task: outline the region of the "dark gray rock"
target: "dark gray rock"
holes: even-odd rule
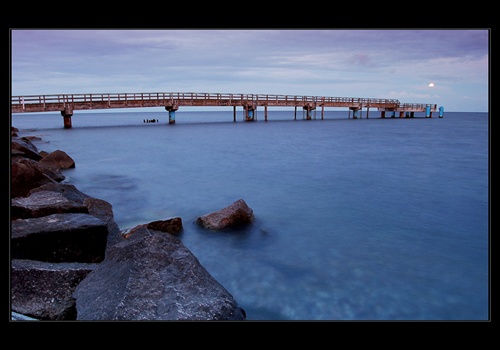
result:
[[[254,219],[253,211],[246,203],[243,199],[239,199],[230,205],[218,211],[203,215],[197,218],[196,222],[207,229],[218,230],[235,227],[251,223]]]
[[[88,209],[90,214],[100,219],[107,224],[108,232],[108,236],[107,247],[111,246],[121,240],[121,233],[119,227],[114,219],[114,213],[113,215],[112,205],[108,202],[97,198],[89,197],[82,202]]]
[[[100,219],[106,223],[108,227],[108,244],[115,244],[121,237],[120,230],[114,219],[113,209],[111,204],[103,200],[89,196],[80,191],[73,185],[65,183],[47,183],[29,191],[27,198],[31,201],[27,201],[22,198],[16,198],[11,201],[12,205],[12,210],[11,215],[13,219],[21,218],[38,217],[55,213],[66,213],[77,212],[88,213]],[[53,201],[53,207],[50,202],[51,197],[58,199],[58,202]],[[26,208],[26,203],[29,203],[29,208]],[[37,207],[37,210],[31,210]],[[38,194],[43,192],[43,195]]]
[[[76,300],[77,320],[245,320],[245,311],[239,307],[230,293],[211,276],[192,253],[173,235],[151,230],[141,225],[134,234],[111,247],[107,252],[106,259],[77,286],[73,295]]]
[[[31,260],[21,260],[13,259],[11,263],[11,303],[12,311],[24,316],[15,318],[25,320],[31,318],[45,320],[76,320],[76,312],[75,301],[72,296],[76,287],[92,270],[97,267],[97,264],[76,263],[50,263]]]
[[[68,199],[61,192],[47,191],[37,191],[30,194],[26,197],[13,198],[11,202],[11,219],[14,220],[19,219],[34,218],[59,213],[88,213],[88,209],[84,204]]]
[[[83,204],[84,200],[90,197],[77,189],[74,185],[65,183],[61,183],[51,182],[52,183],[47,183],[33,189],[29,193],[30,195],[37,192],[44,191],[49,191],[59,193],[69,200],[82,204]]]
[[[106,247],[108,231],[107,224],[93,215],[80,213],[69,213],[67,214],[54,214],[43,217],[12,221],[11,244],[11,258],[37,260],[49,262],[85,262],[90,263],[101,262],[104,258]]]

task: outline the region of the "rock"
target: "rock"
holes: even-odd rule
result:
[[[182,220],[180,217],[175,217],[177,218],[173,218],[165,220],[154,221],[147,224],[147,228],[153,230],[160,231],[176,235],[180,233],[183,229]]]
[[[53,169],[63,169],[74,168],[75,164],[74,160],[63,151],[57,150],[50,153],[41,159],[40,158],[39,163]]]
[[[111,204],[103,200],[91,197],[77,190],[73,185],[60,183],[64,178],[60,169],[74,167],[74,161],[60,150],[49,154],[38,151],[28,138],[17,139],[17,129],[12,128],[11,207],[11,237],[10,241],[12,310],[11,319],[16,321],[39,320],[105,320],[109,319],[134,320],[244,320],[246,316],[234,299],[201,265],[194,255],[174,236],[182,231],[182,218],[155,221],[133,228],[134,235],[128,239],[123,238],[115,221]]]
[[[13,157],[20,156],[38,161],[43,158],[39,153],[36,147],[29,139],[24,137],[23,138],[19,138],[15,137],[17,138],[12,138],[11,143],[11,154]]]
[[[85,199],[89,198],[91,197],[82,192],[77,189],[74,185],[66,183],[61,183],[51,182],[40,186],[34,189],[30,190],[29,194],[31,194],[42,191],[50,191],[60,193],[66,198],[72,201],[78,202],[79,203],[83,203]]]
[[[147,229],[147,224],[141,224],[132,228],[128,228],[123,230],[121,230],[121,234],[122,238],[128,239],[131,235],[140,230],[146,227]]]
[[[11,263],[11,310],[24,316],[15,318],[23,320],[30,318],[46,320],[76,320],[76,312],[75,301],[72,296],[76,287],[91,271],[97,267],[97,264],[75,263],[50,263],[31,260],[21,260],[13,259]]]
[[[122,238],[128,238],[134,233],[145,227],[146,228],[152,230],[164,232],[169,233],[174,235],[178,235],[183,229],[182,220],[180,217],[171,218],[171,219],[155,221],[145,224],[138,225],[132,228],[126,229],[121,231]]]
[[[129,239],[124,239],[109,249],[105,259],[77,286],[73,295],[76,300],[77,320],[245,320],[245,311],[239,307],[230,293],[211,276],[192,253],[173,235],[149,229],[142,225]]]
[[[218,211],[203,215],[197,218],[196,222],[206,228],[214,230],[219,230],[229,228],[231,228],[250,223],[254,220],[253,210],[249,207],[243,199],[240,199],[230,205]]]
[[[43,170],[39,167],[38,162],[28,158],[17,157],[12,159],[11,166],[11,198],[28,196],[29,191],[42,185],[51,182],[58,182],[51,177],[45,174]]]
[[[88,209],[84,204],[66,198],[62,193],[51,191],[36,191],[25,197],[13,198],[11,202],[11,216],[12,220],[20,219],[33,218],[59,213],[88,213]]]
[[[83,204],[88,208],[90,214],[100,219],[107,224],[108,231],[108,235],[106,247],[108,247],[116,243],[121,240],[120,230],[115,220],[111,204],[103,200],[97,198],[89,197],[84,200]]]
[[[43,217],[12,221],[11,244],[11,258],[37,260],[48,262],[82,262],[93,263],[100,262],[104,259],[106,247],[108,231],[106,223],[92,215],[80,213],[69,213],[67,214],[53,214]]]
[[[111,204],[103,200],[89,196],[78,190],[74,185],[58,183],[48,183],[29,191],[27,199],[19,198],[15,198],[11,201],[12,205],[11,215],[12,219],[36,217],[48,215],[55,213],[66,213],[75,212],[88,213],[100,219],[106,223],[108,227],[108,243],[115,244],[120,237],[120,229],[115,221]],[[51,197],[58,200],[58,202],[52,201],[53,206],[49,203]],[[43,195],[38,194],[43,192]]]

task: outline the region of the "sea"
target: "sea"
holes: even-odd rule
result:
[[[247,320],[277,321],[486,321],[490,319],[490,271],[489,114],[482,112],[445,112],[442,119],[435,112],[430,119],[417,112],[413,118],[381,118],[378,111],[354,119],[349,110],[313,111],[310,119],[292,109],[268,110],[267,122],[263,111],[258,111],[253,122],[246,122],[242,111],[237,111],[235,122],[232,109],[206,110],[195,108],[175,112],[175,123],[170,123],[165,109],[141,110],[74,111],[71,129],[65,129],[60,113],[12,114],[11,125],[21,130],[18,136],[37,136],[32,141],[40,151],[64,150],[75,162],[75,168],[64,170],[65,180],[87,195],[105,200],[112,205],[116,223],[122,230],[153,221],[181,217],[184,226],[179,238],[207,270],[234,298],[245,311]],[[210,231],[195,223],[200,216],[223,208],[242,198],[254,212],[255,220],[246,226],[224,231]]]

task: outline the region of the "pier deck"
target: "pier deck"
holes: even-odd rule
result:
[[[71,127],[71,117],[76,110],[153,107],[164,107],[169,113],[170,118],[180,106],[232,106],[234,110],[238,107],[243,107],[245,111],[247,120],[253,120],[253,111],[258,107],[264,107],[267,121],[267,107],[299,107],[305,110],[309,120],[310,112],[318,107],[322,109],[322,118],[325,107],[346,107],[353,111],[355,119],[358,110],[375,108],[382,113],[381,118],[385,117],[385,111],[402,113],[427,112],[436,111],[437,104],[425,104],[403,103],[396,99],[306,96],[255,94],[207,93],[178,92],[174,93],[119,93],[85,94],[11,96],[11,113],[39,112],[60,111],[65,120],[65,127]]]

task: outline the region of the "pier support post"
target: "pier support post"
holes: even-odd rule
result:
[[[357,119],[358,115],[358,111],[359,109],[355,107],[349,109],[353,111],[353,119]]]
[[[399,114],[399,118],[403,118],[404,116],[404,111],[400,111]]]
[[[395,118],[395,111],[392,111],[391,116],[391,118]]]
[[[381,111],[381,118],[385,118],[385,111]]]
[[[236,122],[236,106],[233,106],[233,122]]]
[[[366,115],[366,119],[370,118],[369,117],[369,107],[370,109],[369,105],[367,108]]]
[[[427,105],[426,108],[426,113],[425,117],[427,118],[431,118],[432,116],[431,109],[429,105]]]
[[[165,106],[165,108],[168,112],[169,114],[169,124],[174,124],[175,122],[175,111],[178,110],[178,105],[174,104],[172,105]]]
[[[324,120],[324,103],[322,106],[321,115],[321,119]]]
[[[268,121],[267,106],[266,104],[264,107],[265,119],[265,121]]]
[[[246,105],[244,106],[245,114],[245,120],[248,121],[254,121],[254,115],[255,107],[250,105]]]
[[[311,110],[315,110],[316,107],[309,103],[304,106],[303,105],[303,110],[306,111],[306,115],[305,119],[308,120],[312,120],[310,112]]]
[[[294,120],[296,120],[297,108],[297,106],[295,106],[294,109]]]
[[[444,114],[444,108],[445,107],[441,106],[439,108],[439,118],[443,118]]]
[[[69,129],[72,128],[72,122],[71,118],[73,114],[73,112],[72,108],[66,107],[62,112],[61,110],[61,114],[63,118],[64,126],[65,129]]]

